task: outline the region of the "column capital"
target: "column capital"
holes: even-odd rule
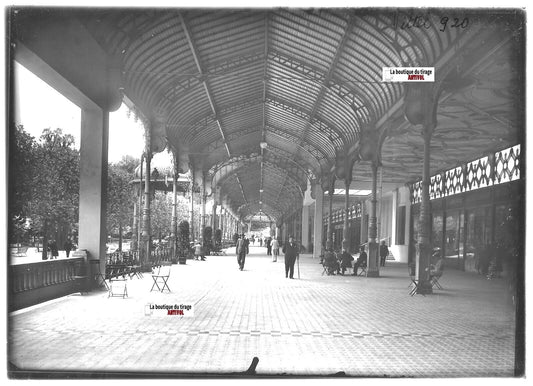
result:
[[[350,155],[347,148],[340,150],[336,152],[335,161],[335,170],[334,168],[336,178],[340,180],[351,181],[352,177],[352,171],[354,163],[358,159],[357,155]]]
[[[149,123],[150,137],[151,137],[150,144],[150,148],[152,153],[158,153],[162,151],[166,148],[167,143],[166,136],[166,125],[168,114],[164,110],[155,108],[152,112]]]

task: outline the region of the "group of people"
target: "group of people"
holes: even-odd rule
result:
[[[48,241],[47,246],[47,251],[50,259],[57,259],[59,256],[59,248],[55,239],[52,239]],[[70,239],[67,239],[64,244],[63,248],[65,251],[67,259],[68,258],[70,254],[70,252],[74,249],[74,245]]]
[[[357,277],[359,268],[366,268],[367,260],[367,254],[365,251],[365,247],[361,245],[359,255],[356,261],[354,258],[347,250],[343,249],[341,254],[337,257],[332,251],[327,251],[324,255],[324,264],[328,274],[340,274],[344,275],[347,269],[352,267],[352,262],[355,260],[353,267],[353,271],[352,275]]]
[[[328,271],[328,273],[335,273],[344,275],[347,269],[353,268],[352,276],[357,276],[360,269],[366,268],[368,256],[365,250],[365,246],[362,244],[357,260],[344,248],[338,258],[333,251],[327,251],[324,255],[324,259],[323,263]],[[284,254],[285,266],[285,274],[286,278],[293,279],[295,262],[299,256],[300,249],[293,236],[289,236],[288,241],[283,245],[282,250]],[[240,234],[236,244],[236,248],[237,262],[240,270],[243,271],[246,257],[249,253],[250,240],[246,238],[244,234]],[[280,247],[279,242],[276,238],[267,238],[265,242],[267,250],[267,255],[273,255],[272,262],[276,262],[279,255],[279,251]],[[388,248],[384,240],[379,247],[380,263],[381,266],[385,266],[385,262],[389,252]]]
[[[288,242],[283,246],[282,251],[284,253],[285,261],[285,274],[286,278],[294,279],[294,268],[296,260],[299,255],[299,248],[293,237],[294,236],[289,236]],[[244,234],[241,234],[236,244],[236,253],[239,270],[243,271],[246,257],[249,253],[249,247],[250,241],[246,238]],[[276,262],[279,255],[279,241],[275,238],[271,240],[267,238],[267,255],[269,248],[273,254],[272,262]]]
[[[357,260],[345,249],[343,249],[341,254],[337,257],[333,251],[327,251],[324,255],[324,264],[329,274],[340,274],[344,275],[347,269],[352,267],[352,262],[355,260],[353,267],[353,276],[357,276],[360,268],[366,268],[368,255],[365,250],[365,246],[363,244],[360,248],[360,252]],[[386,259],[389,253],[389,251],[385,241],[382,241],[379,249],[380,261],[380,266],[384,267]]]

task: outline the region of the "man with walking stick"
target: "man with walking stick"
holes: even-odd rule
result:
[[[294,265],[297,258],[299,254],[299,249],[298,245],[294,241],[293,236],[291,235],[288,242],[283,246],[283,250],[285,263],[285,270],[286,278],[288,277],[293,280],[294,269]],[[298,266],[298,275],[299,273],[299,264]]]

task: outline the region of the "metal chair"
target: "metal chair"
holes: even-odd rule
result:
[[[121,297],[123,298],[128,297],[127,288],[127,280],[124,278],[118,278],[114,279],[110,279],[110,283],[109,287],[108,298],[111,297]]]
[[[94,272],[93,276],[96,283],[98,287],[105,286],[106,290],[110,291],[109,290],[109,287],[106,281],[106,279],[105,275],[101,272],[100,267],[100,260],[95,259],[91,259],[90,261],[91,267],[91,272]]]
[[[441,270],[437,272],[434,272],[436,273],[430,275],[430,280],[432,288],[433,287],[437,287],[437,288],[442,290],[444,288],[440,285],[439,280],[443,275],[443,271]]]
[[[443,259],[439,259],[435,265],[430,267],[430,275],[429,279],[432,287],[437,287],[437,288],[442,290],[444,288],[440,285],[439,280],[443,275],[444,267],[444,263]]]
[[[171,262],[161,262],[161,266],[154,268],[154,272],[152,273],[152,277],[154,282],[150,292],[152,292],[155,286],[162,293],[166,288],[170,293],[171,291],[168,285],[168,281],[170,274]]]

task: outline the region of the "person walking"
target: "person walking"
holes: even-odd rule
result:
[[[203,253],[202,249],[203,249],[202,245],[200,241],[196,241],[194,248],[195,261],[196,260],[204,260],[203,256],[202,258]]]
[[[59,255],[58,248],[56,240],[53,239],[49,242],[48,247],[51,253],[51,259],[57,259]]]
[[[244,234],[241,234],[240,238],[237,241],[236,249],[237,259],[238,264],[241,271],[243,270],[245,261],[246,255],[247,254],[249,249],[248,246],[248,240],[245,239]]]
[[[293,280],[294,270],[294,265],[297,258],[299,254],[299,250],[298,246],[295,242],[293,236],[289,236],[288,242],[284,245],[283,250],[285,262],[285,270],[286,278],[288,277]]]
[[[265,239],[266,248],[267,250],[267,254],[268,256],[272,255],[272,245],[271,247],[272,241],[270,237],[269,237]]]
[[[271,248],[273,253],[272,262],[277,262],[277,259],[279,255],[279,243],[277,239],[275,238],[274,238],[271,243]]]
[[[380,266],[384,267],[385,265],[386,259],[389,253],[389,250],[384,240],[383,240],[379,248],[380,260]]]
[[[67,239],[64,244],[64,249],[66,253],[66,257],[69,258],[70,251],[73,249],[73,245],[69,238]]]

